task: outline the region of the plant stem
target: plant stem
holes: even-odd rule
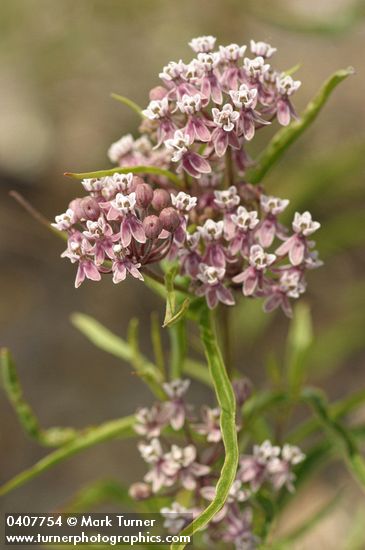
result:
[[[225,175],[225,188],[227,188],[233,185],[234,185],[234,173],[232,159],[232,152],[230,147],[228,147],[226,152],[225,159],[225,166],[226,170]]]
[[[192,536],[195,532],[204,528],[223,506],[227,499],[232,484],[235,478],[237,469],[239,452],[238,449],[237,434],[235,418],[236,410],[234,393],[225,367],[217,340],[212,314],[205,306],[200,317],[199,326],[210,373],[221,412],[220,422],[223,442],[225,451],[225,457],[223,466],[216,487],[214,499],[204,511],[182,531],[181,535],[188,535]],[[186,545],[182,543],[175,543],[170,547],[174,550],[182,550]]]

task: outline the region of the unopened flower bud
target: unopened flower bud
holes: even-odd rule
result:
[[[149,95],[150,100],[159,100],[163,99],[166,95],[167,94],[167,90],[164,87],[160,86],[156,86],[150,90]]]
[[[158,238],[162,228],[162,224],[159,218],[155,215],[150,215],[145,218],[143,222],[143,226],[145,233],[146,237],[150,239],[154,239]]]
[[[145,209],[149,206],[152,200],[153,196],[153,191],[151,187],[147,184],[145,183],[141,183],[136,186],[135,192],[136,194],[136,203],[138,207]]]
[[[235,380],[234,380],[232,384],[234,392],[236,398],[237,406],[240,408],[252,394],[252,385],[250,381],[246,378],[240,378]]]
[[[180,223],[180,218],[176,210],[172,207],[167,207],[169,208],[164,208],[161,212],[159,216],[159,219],[162,225],[163,229],[170,232],[174,232],[176,230]]]
[[[166,190],[162,189],[156,189],[153,193],[152,205],[155,210],[159,212],[163,209],[166,208],[171,205],[171,199],[170,195]]]
[[[138,185],[145,183],[142,177],[137,175],[133,175],[132,183],[133,187],[133,190],[135,190]]]
[[[92,197],[88,196],[81,199],[79,198],[72,201],[69,206],[75,213],[75,217],[79,220],[83,219],[90,220],[97,220],[100,214],[100,208],[98,202]]]
[[[148,484],[141,482],[137,482],[133,484],[132,484],[129,489],[129,494],[132,499],[137,500],[137,501],[146,499],[150,497],[152,493],[150,486]]]

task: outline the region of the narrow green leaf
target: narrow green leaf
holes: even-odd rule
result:
[[[359,391],[338,401],[329,405],[329,409],[331,417],[336,420],[341,418],[358,407],[364,404],[365,400],[365,390],[359,390]],[[298,443],[313,433],[317,429],[320,427],[320,423],[316,417],[312,417],[297,426],[287,437],[287,440],[293,443]]]
[[[291,323],[287,341],[286,360],[286,365],[287,377],[290,390],[293,397],[297,395],[306,377],[306,361],[313,339],[312,327],[310,311],[308,305],[303,302],[299,302],[294,309],[294,315]]]
[[[185,298],[180,307],[166,322],[166,317],[164,322],[163,327],[170,327],[181,321],[187,312],[189,308],[190,303],[190,299],[189,298]]]
[[[346,463],[350,472],[362,488],[365,489],[365,461],[358,448],[357,443],[350,430],[345,428],[336,420],[331,416],[325,396],[318,390],[310,388],[306,388],[302,393],[302,399],[310,405],[333,444],[342,450]]]
[[[278,540],[273,542],[270,550],[288,550],[293,548],[293,544],[297,542],[300,538],[311,530],[326,517],[330,514],[339,503],[342,493],[340,492],[330,499],[322,506],[302,524],[286,535],[282,536]]]
[[[170,350],[170,377],[172,380],[181,378],[187,349],[186,334],[186,325],[184,319],[180,319],[180,321],[173,324],[169,323]]]
[[[141,377],[158,399],[166,399],[166,395],[162,387],[162,384],[164,380],[161,371],[159,371],[157,367],[144,358],[139,349],[138,338],[138,319],[135,318],[130,321],[128,333],[128,339],[130,347],[132,351],[132,364],[136,372]]]
[[[296,73],[301,67],[301,63],[299,63],[284,71],[284,73],[288,75],[292,75]]]
[[[69,503],[62,507],[62,513],[81,513],[90,511],[97,505],[113,502],[127,507],[132,510],[135,503],[128,494],[128,489],[118,482],[111,480],[99,480],[82,488],[72,499]]]
[[[57,427],[46,429],[42,429],[36,416],[29,404],[24,400],[23,392],[16,370],[15,364],[10,352],[7,348],[2,348],[0,354],[0,360],[1,378],[4,389],[25,432],[32,438],[42,445],[52,447],[57,447],[75,438],[77,434],[76,430],[69,428],[63,428]]]
[[[142,112],[142,110],[140,106],[132,100],[124,96],[115,93],[111,93],[111,97],[116,100],[127,106],[135,112],[143,119],[145,118]]]
[[[135,420],[133,415],[126,417],[106,422],[97,427],[89,428],[79,434],[77,438],[59,448],[43,458],[30,468],[17,475],[9,481],[0,487],[0,497],[23,485],[52,467],[66,460],[76,454],[86,449],[109,440],[117,438],[127,438],[136,436],[133,427]]]
[[[166,377],[166,373],[164,353],[163,348],[160,330],[160,324],[159,317],[157,312],[153,312],[151,315],[151,340],[154,353],[155,361],[157,367],[158,367],[164,378]]]
[[[293,120],[288,127],[280,129],[274,136],[258,160],[258,163],[248,175],[248,180],[252,183],[259,183],[276,162],[279,160],[289,146],[298,139],[303,132],[312,124],[338,84],[354,73],[354,69],[350,66],[349,68],[335,72],[323,85],[317,94],[308,105],[299,120]]]
[[[181,305],[180,304],[176,311],[177,301],[176,294],[174,286],[174,282],[177,272],[177,266],[173,266],[165,275],[166,299],[166,307],[165,316],[164,320],[163,327],[171,326],[181,320],[187,312],[190,304],[190,298],[185,298]]]
[[[71,316],[71,322],[80,332],[98,348],[111,354],[118,358],[130,363],[133,355],[130,345],[124,340],[113,333],[99,322],[87,315],[80,313],[73,313]]]
[[[185,358],[183,366],[183,372],[192,378],[212,388],[213,384],[210,374],[207,366],[197,361],[189,358]]]
[[[71,317],[72,324],[81,332],[97,347],[133,365],[137,373],[150,387],[155,394],[160,398],[164,396],[164,391],[160,388],[163,381],[162,375],[158,368],[139,352],[136,340],[136,332],[137,328],[135,327],[130,335],[131,341],[127,342],[113,333],[94,319],[82,313],[74,313]]]
[[[77,173],[67,172],[63,175],[77,179],[100,178],[108,176],[111,176],[115,173],[126,173],[145,174],[149,174],[161,176],[165,177],[171,181],[180,188],[182,183],[179,177],[171,171],[153,166],[132,166],[130,167],[122,167],[124,168],[117,167],[110,169],[103,170],[83,173]]]
[[[223,506],[228,496],[230,488],[235,478],[238,462],[238,447],[235,417],[236,410],[234,393],[224,365],[221,353],[218,345],[211,312],[205,307],[200,320],[200,325],[201,335],[210,372],[213,382],[216,395],[221,411],[220,423],[225,451],[225,457],[224,462],[219,479],[216,486],[215,498],[203,512],[190,524],[180,534],[192,536],[196,532],[204,528],[215,515]],[[171,545],[171,550],[182,550],[186,545],[178,542]]]

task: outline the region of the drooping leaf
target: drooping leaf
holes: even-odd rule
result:
[[[248,174],[248,180],[252,183],[257,183],[261,182],[264,176],[281,157],[289,146],[300,137],[301,134],[312,124],[327,101],[335,87],[346,78],[354,73],[354,69],[350,66],[349,68],[335,72],[324,84],[316,95],[306,108],[304,112],[298,120],[292,121],[288,127],[280,129],[274,136],[259,158],[257,165]]]
[[[187,375],[196,380],[212,388],[213,383],[207,366],[198,361],[189,358],[185,358],[183,365],[183,372]]]
[[[210,372],[213,382],[217,400],[221,410],[220,424],[225,452],[225,457],[223,466],[216,487],[215,498],[201,514],[179,534],[192,536],[196,532],[204,528],[215,515],[223,506],[228,496],[230,488],[235,478],[238,462],[238,447],[235,415],[236,409],[234,393],[223,362],[214,327],[211,312],[205,307],[200,320],[200,325],[201,335]],[[172,550],[181,550],[187,546],[183,543],[174,543],[171,547]]]
[[[143,119],[144,117],[141,107],[136,103],[132,100],[126,97],[119,94],[113,93],[112,92],[111,97],[114,99],[127,106],[135,112]]]
[[[310,388],[306,388],[302,393],[302,399],[310,405],[324,429],[330,441],[336,446],[342,450],[348,469],[360,486],[365,490],[365,461],[358,448],[357,443],[350,430],[343,427],[339,422],[332,417],[325,396],[318,390]]]
[[[4,389],[25,432],[32,438],[42,445],[52,447],[58,447],[75,438],[78,432],[71,428],[66,428],[56,427],[47,429],[43,429],[40,425],[38,419],[30,406],[24,398],[22,388],[16,370],[15,364],[10,351],[6,348],[2,348],[0,354],[1,381]]]
[[[61,508],[62,513],[81,513],[93,510],[94,507],[102,504],[114,502],[132,510],[135,503],[128,494],[128,489],[119,482],[112,480],[99,480],[84,487],[73,497],[71,501]]]
[[[281,537],[272,543],[271,550],[288,550],[292,549],[294,544],[310,531],[332,512],[339,503],[342,494],[340,492],[330,499],[313,514],[305,520],[305,522],[294,529],[289,533]]]
[[[288,384],[293,397],[299,392],[302,385],[305,380],[308,353],[313,340],[311,317],[308,305],[304,302],[299,302],[294,309],[294,315],[291,323],[287,340],[286,361],[286,368]]]
[[[173,266],[165,275],[166,299],[166,307],[165,316],[164,320],[163,327],[171,326],[176,323],[180,321],[184,316],[189,308],[190,302],[190,298],[185,298],[181,304],[178,304],[177,301],[176,294],[174,286],[174,282],[177,272],[177,267]]]
[[[73,313],[71,316],[71,322],[81,333],[97,347],[113,355],[118,358],[130,363],[133,355],[130,345],[124,340],[113,333],[99,322],[90,316],[80,313]]]
[[[132,353],[132,357],[131,362],[137,374],[150,388],[157,398],[164,400],[166,395],[162,387],[162,384],[164,380],[162,373],[157,367],[144,358],[139,349],[138,338],[138,319],[132,319],[129,325],[128,336],[128,340]]]
[[[363,405],[365,402],[365,390],[360,390],[348,396],[333,403],[329,404],[329,411],[332,418],[336,420],[341,418],[351,412],[358,407]],[[313,433],[313,432],[320,427],[319,420],[315,417],[311,417],[295,427],[292,432],[288,433],[287,439],[289,442],[298,443]]]
[[[133,166],[129,167],[122,167],[124,168],[117,167],[109,169],[90,172],[80,173],[66,172],[64,175],[80,180],[84,179],[93,178],[101,178],[111,176],[115,173],[126,174],[124,173],[144,174],[148,174],[161,176],[165,177],[174,183],[176,186],[181,187],[182,185],[180,178],[175,174],[169,170],[160,168],[155,166]]]
[[[130,341],[128,342],[117,336],[90,316],[80,313],[74,313],[71,317],[72,324],[77,328],[97,347],[131,364],[135,368],[137,373],[150,387],[157,397],[161,398],[165,395],[161,387],[163,380],[162,374],[157,367],[144,356],[138,349],[136,338],[136,333],[137,327],[133,329],[135,332],[130,334]]]

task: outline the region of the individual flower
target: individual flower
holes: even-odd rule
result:
[[[310,213],[307,211],[302,214],[297,213],[296,211],[292,225],[295,234],[289,238],[275,251],[278,256],[284,256],[288,254],[290,262],[295,266],[299,265],[303,262],[308,251],[308,244],[306,238],[311,235],[320,228],[320,223],[313,221]]]
[[[219,191],[214,191],[214,202],[217,207],[223,210],[229,211],[240,203],[240,198],[237,192],[237,188],[232,185],[227,190]]]
[[[179,480],[184,488],[188,490],[194,490],[197,484],[197,478],[207,475],[210,471],[210,467],[204,464],[200,464],[196,461],[197,455],[197,448],[193,445],[189,445],[184,448],[182,448],[176,445],[172,445],[170,452],[166,455],[166,459],[179,466],[178,473]]]
[[[168,383],[164,383],[163,388],[169,400],[165,404],[165,408],[166,416],[171,426],[175,430],[180,430],[183,426],[185,422],[186,412],[186,407],[184,399],[184,396],[190,385],[190,380],[185,380],[176,379]]]
[[[257,56],[260,56],[264,58],[269,58],[278,50],[269,44],[261,41],[256,42],[253,40],[250,41],[250,46],[251,52]]]
[[[163,404],[159,403],[154,405],[151,409],[144,407],[136,411],[134,429],[138,434],[150,439],[159,437],[162,429],[167,425],[169,416],[166,408]]]
[[[127,155],[131,152],[133,148],[134,140],[131,134],[126,134],[128,135],[123,136],[117,141],[113,143],[110,147],[108,151],[108,157],[112,163],[119,163],[122,158]]]
[[[88,240],[79,233],[74,233],[69,237],[67,249],[61,255],[61,257],[68,257],[72,263],[78,263],[78,268],[75,281],[75,287],[78,288],[86,278],[95,281],[99,281],[101,278],[101,274],[93,259],[93,246]]]
[[[197,53],[204,52],[206,53],[212,51],[214,48],[216,40],[216,38],[210,35],[206,35],[208,36],[202,36],[195,38],[194,38],[189,42],[189,46],[193,49],[193,51]]]
[[[171,455],[163,452],[162,446],[157,438],[153,438],[149,443],[139,443],[138,448],[144,461],[152,466],[150,470],[144,477],[144,480],[151,485],[153,493],[157,492],[163,487],[170,487],[175,483],[177,478],[176,476],[180,468],[180,464],[172,459]]]
[[[234,299],[231,291],[223,285],[222,281],[224,278],[225,272],[225,268],[219,268],[203,264],[199,265],[199,272],[196,278],[203,283],[196,289],[196,293],[199,297],[205,295],[209,309],[213,309],[221,302],[227,305],[234,305]]]
[[[268,293],[268,297],[264,304],[264,311],[269,312],[274,310],[278,307],[281,307],[284,312],[288,317],[292,317],[292,309],[290,303],[289,298],[297,299],[305,292],[306,284],[303,278],[303,275],[300,271],[290,270],[285,270],[280,274],[280,278],[278,284],[273,284]]]
[[[202,173],[211,173],[211,168],[208,162],[199,154],[189,149],[190,141],[190,137],[182,132],[181,130],[177,130],[174,135],[174,138],[165,141],[165,145],[173,154],[171,160],[174,162],[181,162],[180,168],[184,170],[193,177],[198,178],[200,177]]]
[[[70,229],[75,222],[75,218],[74,211],[70,208],[68,208],[66,212],[55,217],[55,223],[50,224],[60,231],[66,231]]]
[[[254,138],[256,124],[261,125],[266,125],[271,123],[261,117],[255,109],[258,97],[258,92],[257,88],[250,88],[245,84],[241,84],[238,90],[230,90],[229,94],[235,106],[239,110],[238,128],[240,135],[243,134],[244,138],[248,141]]]
[[[170,534],[177,534],[195,518],[199,514],[200,510],[197,508],[188,509],[177,502],[173,502],[170,507],[165,507],[161,508],[160,513],[165,519],[163,526]]]
[[[276,82],[276,86],[277,90],[280,95],[279,99],[277,101],[277,118],[279,123],[286,126],[290,123],[291,118],[296,116],[294,109],[289,99],[290,96],[300,87],[301,83],[300,81],[294,81],[290,75],[284,73],[277,77]]]
[[[141,265],[142,264],[134,262],[125,255],[126,250],[122,248],[121,244],[115,244],[113,248],[114,257],[112,263],[113,283],[117,284],[125,280],[128,272],[133,276],[133,277],[142,281],[144,280],[143,276],[140,271]]]
[[[225,104],[221,110],[214,108],[212,109],[213,121],[216,127],[213,131],[211,138],[213,144],[217,155],[219,157],[223,156],[226,152],[228,145],[235,149],[239,149],[240,145],[235,129],[237,125],[237,122],[240,116],[239,112],[233,110],[232,104]]]
[[[263,280],[263,274],[265,271],[276,259],[276,255],[266,253],[260,245],[253,245],[250,250],[249,255],[249,266],[241,273],[232,278],[233,282],[238,283],[243,283],[243,292],[246,297],[254,294],[256,290],[261,288]]]
[[[220,408],[210,408],[204,405],[201,412],[202,422],[195,425],[194,427],[197,432],[202,435],[206,436],[207,441],[216,443],[220,441],[222,437],[220,427]]]

